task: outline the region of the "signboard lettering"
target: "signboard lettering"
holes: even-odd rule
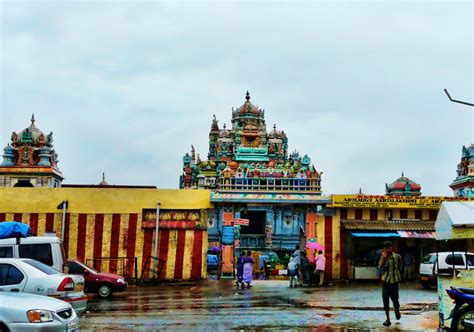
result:
[[[249,224],[249,219],[240,218],[236,218],[233,220],[233,224],[235,225],[248,226]]]

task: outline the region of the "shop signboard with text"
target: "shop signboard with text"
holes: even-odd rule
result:
[[[453,197],[419,196],[415,197],[405,196],[389,196],[367,195],[332,195],[332,204],[328,204],[328,207],[337,208],[398,208],[402,209],[411,208],[440,209],[441,203],[445,201],[467,201],[473,199],[458,197]]]

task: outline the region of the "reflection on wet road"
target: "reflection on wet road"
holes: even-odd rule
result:
[[[92,330],[108,329],[113,330],[123,329],[158,330],[195,329],[208,330],[241,329],[249,327],[256,327],[272,329],[307,328],[311,327],[317,330],[324,330],[328,327],[334,329],[381,330],[384,314],[382,310],[379,286],[374,284],[337,287],[289,289],[286,281],[257,281],[252,289],[237,290],[231,281],[202,281],[204,282],[169,285],[130,287],[124,294],[115,294],[110,300],[104,300],[94,297],[90,299],[88,311],[81,319],[81,329]],[[400,322],[394,320],[390,330],[435,330],[437,326],[436,292],[424,290],[415,285],[402,285],[400,295],[403,316]]]

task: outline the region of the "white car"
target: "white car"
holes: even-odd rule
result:
[[[78,327],[78,318],[70,304],[60,300],[32,294],[4,292],[0,291],[0,331],[45,331],[76,331]]]
[[[474,253],[458,252],[440,252],[438,253],[432,253],[427,255],[422,259],[419,271],[421,285],[425,288],[429,288],[436,285],[438,270],[438,265],[440,272],[453,270],[453,265],[456,270],[469,269],[467,270],[474,270]]]
[[[86,310],[87,302],[87,298],[83,291],[84,289],[84,277],[80,275],[70,275],[61,273],[54,269],[36,260],[28,259],[4,258],[0,260],[0,291],[16,292],[43,295],[60,299],[70,303],[77,313],[80,314]]]

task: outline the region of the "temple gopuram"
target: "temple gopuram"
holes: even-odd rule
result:
[[[180,188],[202,188],[211,190],[211,201],[214,205],[214,218],[210,218],[208,227],[210,243],[221,245],[223,249],[223,274],[232,273],[234,250],[270,250],[281,253],[293,250],[298,243],[304,245],[307,239],[315,236],[317,219],[317,205],[330,202],[327,198],[321,196],[321,172],[317,171],[310,158],[306,155],[301,156],[298,152],[288,153],[288,139],[284,131],[273,126],[273,130],[267,132],[264,110],[251,103],[248,91],[244,104],[236,109],[232,108],[231,128],[227,129],[225,124],[220,129],[217,118],[213,118],[209,135],[209,151],[207,160],[202,161],[193,149],[183,157],[183,173],[180,179]]]
[[[45,134],[35,126],[35,119],[33,114],[30,126],[19,132],[13,132],[11,136],[11,142],[4,148],[3,161],[0,165],[0,187],[60,187],[63,180],[64,179],[61,172],[57,166],[58,162],[58,155],[54,149],[53,144],[53,133]]]
[[[463,146],[462,150],[462,154],[461,161],[458,165],[457,170],[457,176],[454,181],[450,185],[451,189],[454,191],[454,195],[458,197],[474,197],[474,144],[471,144],[469,147]]]
[[[402,175],[396,180],[390,184],[391,185],[386,184],[386,196],[421,196],[421,186],[415,182],[408,178],[404,176],[402,171]]]

